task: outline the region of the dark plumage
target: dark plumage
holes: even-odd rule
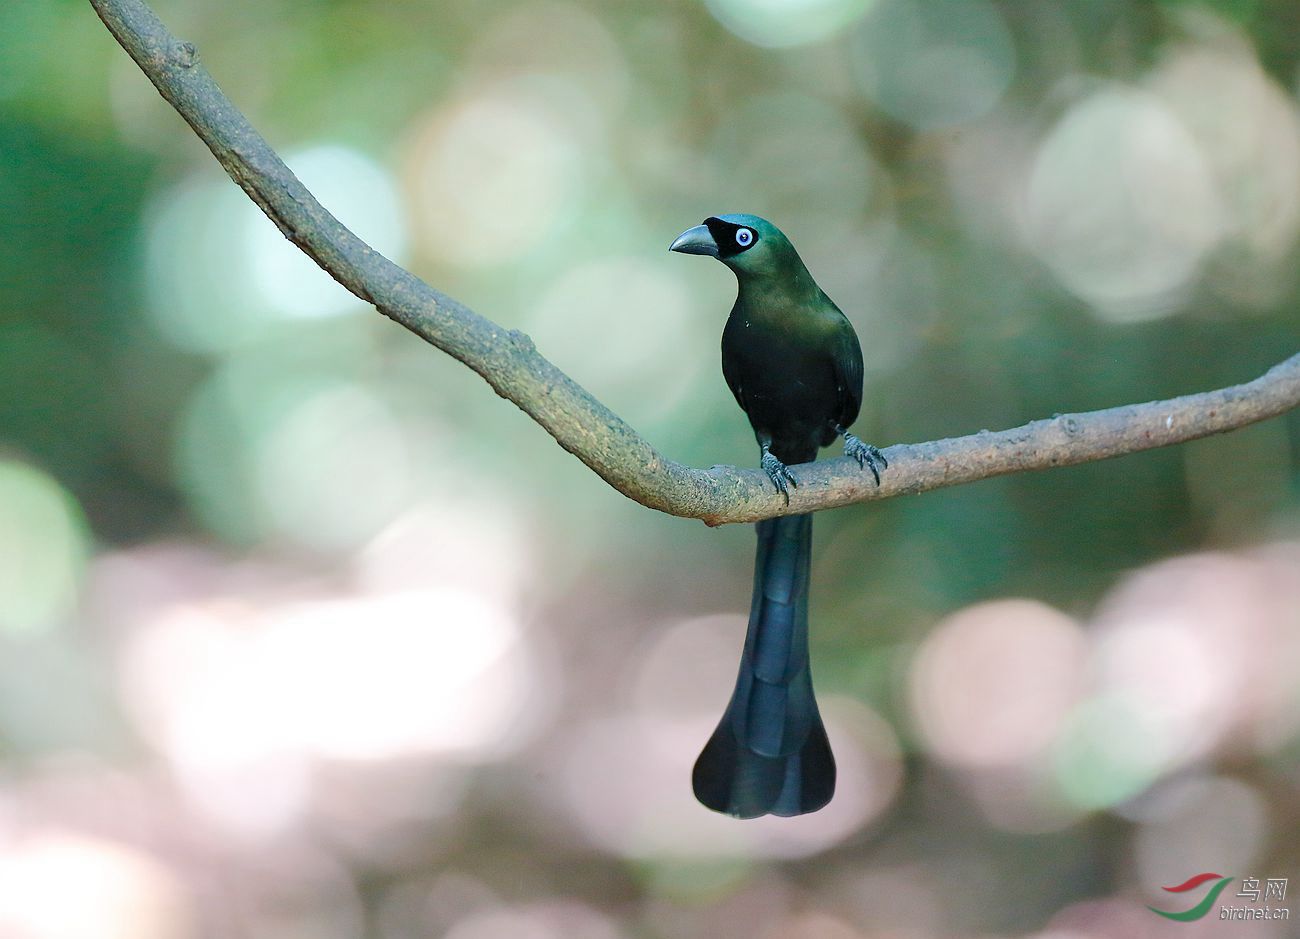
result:
[[[813,461],[819,448],[844,435],[846,453],[877,475],[887,464],[880,452],[846,432],[861,408],[863,371],[859,342],[850,322],[818,286],[785,235],[768,221],[753,215],[714,216],[679,236],[670,250],[717,257],[737,275],[738,295],[722,335],[722,363],[725,379],[750,421],[761,450],[761,465],[788,503],[788,487],[798,483],[788,466]],[[829,802],[835,788],[835,765],[813,692],[808,653],[808,593],[812,515],[794,515],[759,522],[753,594],[748,629],[735,690],[720,723],[698,759],[693,772],[694,794],[708,808],[743,818],[772,814],[788,816],[815,811]]]

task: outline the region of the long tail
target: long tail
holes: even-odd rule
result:
[[[745,819],[770,814],[790,817],[822,808],[833,796],[837,770],[813,693],[808,654],[808,596],[812,515],[796,515],[757,522],[758,544],[750,618],[735,691],[720,723],[695,764],[692,783],[699,802],[714,810]]]

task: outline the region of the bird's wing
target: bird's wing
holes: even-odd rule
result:
[[[837,407],[836,422],[846,430],[856,419],[860,410],[863,394],[863,360],[858,338],[850,322],[840,313],[840,326],[835,331],[832,355],[832,366],[837,392]]]
[[[736,309],[739,305],[739,299],[724,328],[722,340],[722,368],[725,380],[742,410],[748,413],[747,400],[745,396],[742,378],[743,368],[741,361],[732,351],[736,343],[734,333],[739,329],[741,320],[736,314]]]

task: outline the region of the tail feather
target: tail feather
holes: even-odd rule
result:
[[[816,811],[830,800],[835,786],[835,765],[813,693],[808,654],[808,592],[812,516],[803,514],[757,522],[758,544],[750,619],[735,690],[726,711],[694,767],[693,782],[697,798],[710,809],[743,818],[772,814],[787,816]]]

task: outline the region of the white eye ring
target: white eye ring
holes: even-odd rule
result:
[[[753,242],[754,238],[754,234],[749,228],[740,228],[736,231],[735,238],[736,243],[742,248],[750,246]]]

